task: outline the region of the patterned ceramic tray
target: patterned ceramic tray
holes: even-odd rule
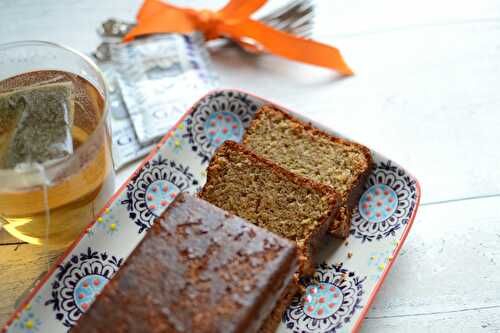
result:
[[[197,102],[167,135],[131,177],[112,198],[100,216],[68,250],[35,289],[4,328],[8,332],[66,332],[90,306],[95,296],[118,270],[155,220],[179,192],[186,191],[192,193],[199,191],[205,182],[205,169],[215,149],[226,139],[240,140],[257,109],[268,101],[239,91],[225,90],[210,93]],[[317,282],[303,281],[308,294],[295,298],[283,317],[279,332],[332,332],[357,331],[409,231],[417,210],[420,194],[418,182],[402,167],[373,151],[376,165],[365,186],[366,190],[360,199],[358,211],[354,214],[348,242],[333,239],[322,249],[316,272]]]

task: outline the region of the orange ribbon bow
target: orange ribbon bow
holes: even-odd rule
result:
[[[129,41],[139,36],[160,33],[188,33],[196,31],[202,31],[206,39],[210,40],[222,37],[227,37],[245,46],[245,39],[252,39],[261,45],[266,51],[292,60],[333,69],[344,75],[353,75],[352,71],[344,61],[338,49],[327,45],[283,32],[270,27],[261,22],[251,19],[250,16],[267,2],[267,0],[230,0],[228,4],[219,11],[203,10],[196,10],[188,8],[182,8],[165,3],[158,0],[145,0],[145,1],[137,16],[137,25],[125,36],[124,40]]]

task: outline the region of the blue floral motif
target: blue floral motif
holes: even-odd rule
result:
[[[306,288],[306,294],[295,296],[285,313],[282,320],[287,328],[295,333],[309,333],[316,332],[321,333],[326,332],[333,333],[342,328],[344,324],[348,323],[358,309],[362,308],[361,302],[364,294],[363,284],[367,277],[360,277],[354,272],[344,268],[342,263],[331,265],[324,263],[317,267],[316,271],[313,277],[304,278],[301,282]]]
[[[121,204],[126,205],[129,214],[129,218],[138,226],[138,233],[141,233],[150,228],[155,219],[165,210],[180,192],[189,192],[193,193],[199,186],[200,182],[191,172],[189,167],[172,160],[165,159],[159,154],[155,159],[146,163],[140,171],[131,181],[127,186],[126,195],[126,199],[122,200]]]
[[[416,181],[402,169],[395,165],[389,160],[377,165],[365,184],[366,191],[361,197],[358,208],[354,212],[351,223],[350,234],[359,239],[363,242],[383,239],[387,237],[395,237],[397,230],[408,223],[415,208],[417,197]]]
[[[72,327],[80,317],[88,308],[94,300],[97,295],[121,266],[123,262],[122,258],[111,256],[104,252],[93,251],[90,247],[86,251],[79,254],[75,254],[67,258],[66,261],[59,265],[55,278],[51,285],[52,290],[49,299],[45,301],[44,305],[51,307],[55,314],[56,319],[61,322],[65,327]]]
[[[239,118],[234,113],[226,111],[215,111],[210,114],[207,120],[204,125],[204,130],[206,134],[207,134],[211,144],[212,145],[217,148],[225,141],[229,140],[236,141],[241,141],[243,134],[243,127],[241,122]]]
[[[78,281],[76,285],[73,293],[73,297],[77,306],[81,312],[85,312],[95,299],[95,298],[102,290],[109,280],[105,277],[98,274],[89,274],[83,278]]]
[[[343,301],[342,290],[334,284],[322,282],[321,282],[307,286],[306,291],[306,295],[304,298],[303,312],[308,314],[308,315],[317,319],[325,319],[335,314],[342,305]]]
[[[384,221],[391,217],[397,208],[398,204],[398,198],[395,192],[388,186],[384,184],[376,184],[366,190],[360,199],[358,207],[360,213],[363,218],[373,223]]]
[[[248,127],[254,115],[261,103],[244,93],[237,93],[229,91],[220,91],[207,96],[199,102],[192,113],[186,120],[187,127],[185,136],[189,141],[192,151],[196,153],[201,159],[202,164],[207,163],[217,148],[226,140],[241,141],[244,128]]]

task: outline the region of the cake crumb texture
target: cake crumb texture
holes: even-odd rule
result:
[[[330,217],[334,214],[338,201],[335,191],[331,188],[305,179],[287,171],[273,163],[257,156],[239,144],[229,141],[221,146],[212,159],[208,168],[207,182],[200,194],[202,198],[259,226],[297,243],[302,256],[308,261],[312,261],[311,257],[315,241],[326,232],[331,221]]]
[[[338,192],[343,202],[339,216],[332,226],[341,237],[348,234],[352,209],[361,194],[361,188],[371,168],[372,160],[370,151],[365,147],[353,142],[332,136],[301,122],[297,119],[274,107],[267,105],[260,109],[245,134],[243,141],[245,146],[256,153],[297,174],[320,183],[330,186]]]

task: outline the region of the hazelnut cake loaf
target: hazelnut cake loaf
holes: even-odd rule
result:
[[[95,302],[73,327],[72,332],[128,332],[211,333],[216,332],[239,333],[269,333],[275,330],[280,321],[284,303],[289,301],[290,285],[294,286],[294,275],[298,268],[295,244],[195,197],[181,193],[155,223],[115,276],[97,297]]]
[[[317,244],[327,231],[338,207],[339,199],[334,189],[330,187],[299,176],[255,154],[240,144],[227,140],[216,152],[207,169],[207,181],[199,195],[203,199],[225,210],[235,214],[259,226],[297,243],[300,262],[300,274],[307,275],[314,273],[314,266],[312,258],[313,251]]]
[[[337,217],[330,227],[331,232],[335,237],[343,238],[348,236],[352,212],[356,205],[362,193],[364,183],[371,171],[373,162],[369,149],[359,144],[333,136],[300,121],[294,117],[270,105],[264,105],[256,114],[250,126],[246,131],[242,143],[250,150],[292,172],[306,178],[326,185],[334,189],[340,196],[341,202]]]

